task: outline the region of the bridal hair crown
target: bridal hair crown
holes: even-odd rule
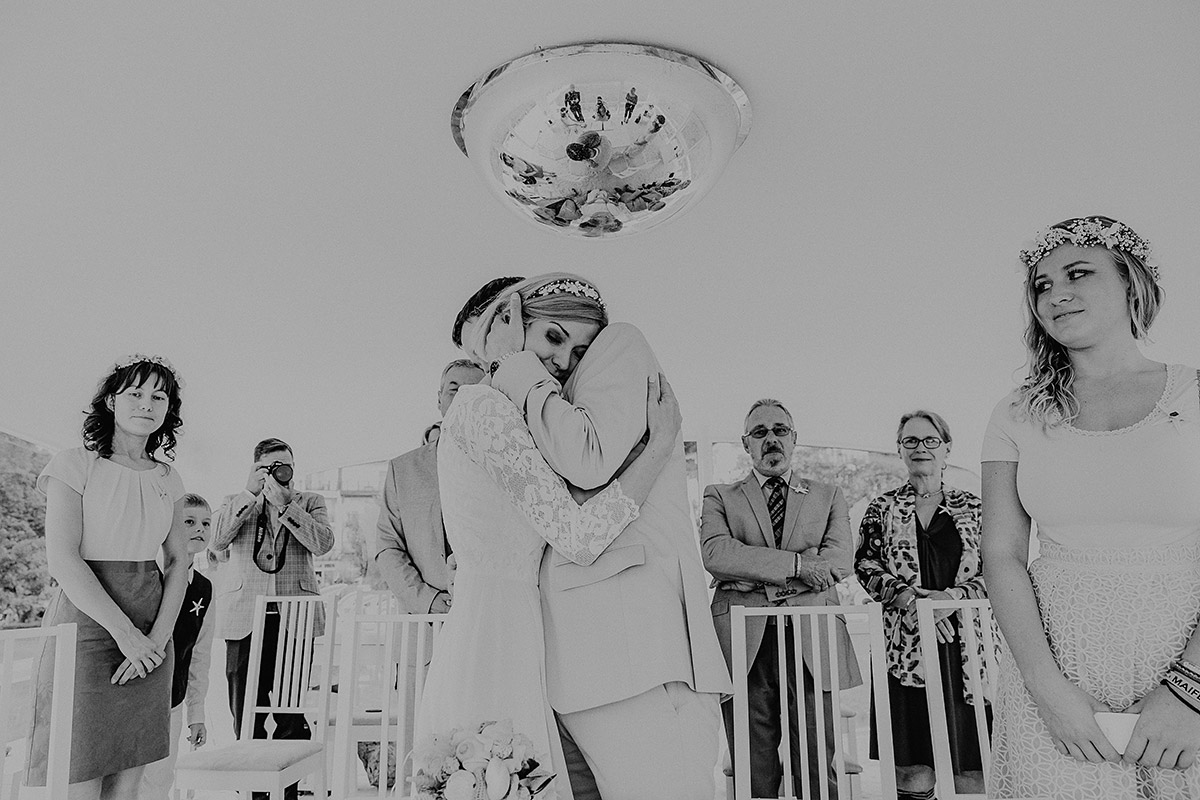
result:
[[[1037,235],[1031,247],[1021,250],[1020,258],[1030,270],[1053,249],[1067,243],[1083,247],[1098,246],[1125,251],[1146,262],[1156,284],[1161,280],[1157,265],[1148,263],[1151,251],[1149,242],[1123,223],[1113,220],[1109,222],[1093,217],[1086,217],[1070,221],[1062,226],[1049,227]]]
[[[530,295],[532,298],[549,296],[559,294],[569,294],[590,299],[599,304],[601,308],[606,310],[605,305],[597,289],[590,285],[581,281],[566,279],[559,279],[550,282],[538,288]]]
[[[183,389],[185,385],[184,381],[180,373],[168,359],[162,356],[135,353],[117,360],[112,367],[113,371],[123,369],[139,363],[152,363],[165,368],[172,374],[179,388]]]

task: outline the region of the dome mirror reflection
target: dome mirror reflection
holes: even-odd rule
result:
[[[647,229],[668,219],[695,202],[712,185],[749,130],[750,106],[743,90],[720,70],[685,53],[640,45],[590,44],[561,47],[524,56],[495,69],[465,92],[452,115],[452,131],[460,148],[470,157],[490,187],[520,215],[548,229],[591,238],[607,238]]]

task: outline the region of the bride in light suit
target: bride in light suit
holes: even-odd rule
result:
[[[513,719],[514,730],[531,738],[537,753],[550,756],[550,769],[559,776],[540,797],[562,800],[572,797],[554,715],[547,701],[543,628],[537,575],[547,541],[565,559],[582,567],[594,563],[612,541],[632,522],[673,454],[681,422],[674,396],[656,372],[642,386],[642,403],[649,434],[646,446],[616,481],[580,505],[537,450],[519,407],[486,383],[461,387],[443,422],[438,448],[438,476],[446,534],[457,560],[454,601],[433,658],[418,715],[417,737],[492,720]],[[575,304],[556,302],[553,295],[543,295],[544,317],[528,322],[528,345],[549,360],[560,359],[572,366],[606,321],[581,319]]]
[[[641,507],[641,514],[591,566],[574,563],[556,548],[545,550],[540,569],[541,606],[545,625],[547,697],[566,734],[584,758],[596,782],[590,788],[578,768],[571,776],[576,795],[597,787],[604,800],[640,800],[647,797],[693,800],[714,795],[713,775],[720,745],[719,696],[733,690],[709,612],[707,583],[692,522],[681,438],[671,443],[670,456]],[[535,444],[550,466],[575,487],[594,492],[610,485],[637,451],[647,429],[643,396],[647,378],[659,375],[660,367],[641,331],[625,322],[590,328],[565,306],[591,307],[598,317],[608,320],[600,294],[591,283],[574,275],[559,273],[536,277],[509,290],[478,320],[474,351],[493,366],[492,385],[520,408]],[[551,302],[564,310],[548,320]]]

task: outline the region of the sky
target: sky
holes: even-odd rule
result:
[[[116,5],[16,2],[0,4],[0,426],[56,448],[78,445],[82,413],[100,376],[117,357],[137,351],[167,355],[187,380],[177,464],[189,489],[216,498],[242,487],[255,441],[273,435],[293,443],[300,473],[393,456],[412,448],[433,420],[440,368],[455,356],[449,325],[466,296],[495,275],[574,270],[598,284],[614,317],[645,330],[681,400],[686,438],[732,439],[753,399],[773,395],[792,408],[805,443],[890,450],[899,414],[924,405],[945,415],[956,437],[951,462],[975,470],[988,413],[1019,377],[1023,362],[1019,250],[1039,229],[1067,217],[1098,212],[1123,219],[1152,242],[1168,297],[1146,353],[1160,360],[1199,364],[1200,142],[1200,3],[967,3],[615,2],[604,3],[127,3]],[[499,63],[541,47],[591,40],[653,42],[709,58],[745,88],[755,114],[749,135],[707,197],[660,228],[610,242],[564,239],[517,218],[489,194],[450,136],[449,113],[464,88]]]

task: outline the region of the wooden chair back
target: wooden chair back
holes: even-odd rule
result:
[[[881,608],[877,604],[863,605],[745,607],[731,606],[731,640],[734,689],[734,792],[737,799],[751,798],[749,720],[747,693],[748,654],[746,642],[746,620],[751,617],[776,618],[775,626],[767,626],[764,636],[776,636],[779,675],[786,676],[790,666],[798,677],[804,669],[804,650],[810,651],[815,698],[829,690],[834,721],[827,723],[824,703],[816,702],[813,709],[805,709],[804,690],[796,686],[797,720],[790,720],[787,692],[780,692],[781,754],[783,777],[778,798],[795,798],[790,742],[792,725],[797,723],[802,783],[807,784],[809,771],[808,732],[804,721],[809,713],[816,717],[815,753],[827,753],[826,728],[831,724],[835,733],[833,765],[837,779],[837,797],[850,798],[847,745],[841,734],[842,690],[849,687],[840,686],[839,621],[864,616],[869,633],[869,663],[871,676],[862,676],[873,690],[879,731],[880,779],[883,798],[896,797],[894,760]],[[833,793],[827,770],[820,769],[817,791],[813,800],[829,800]],[[790,649],[787,645],[786,629],[790,625],[795,633]]]
[[[50,699],[50,732],[48,748],[47,783],[43,796],[51,800],[65,800],[68,794],[73,716],[77,626],[72,623],[53,626],[0,630],[0,767],[0,800],[15,798],[24,779],[31,721],[27,713],[31,710],[39,661],[45,649],[53,652],[53,682]]]
[[[416,716],[435,642],[445,620],[445,614],[365,613],[356,609],[343,621],[337,715],[334,727],[334,790],[341,797],[387,795],[387,766],[389,746],[396,752],[396,792],[404,796],[413,773],[410,755],[414,745]],[[357,795],[355,745],[361,741],[379,742],[379,786],[366,795]]]
[[[947,711],[949,698],[945,696],[943,676],[939,657],[935,611],[952,610],[957,622],[956,626],[966,658],[964,687],[976,701],[971,703],[978,740],[985,785],[990,771],[991,751],[987,709],[995,697],[999,635],[988,600],[941,600],[919,599],[917,603],[918,627],[922,662],[926,679],[926,694],[932,736],[937,795],[944,800],[984,800],[985,794],[956,794],[949,742]]]

